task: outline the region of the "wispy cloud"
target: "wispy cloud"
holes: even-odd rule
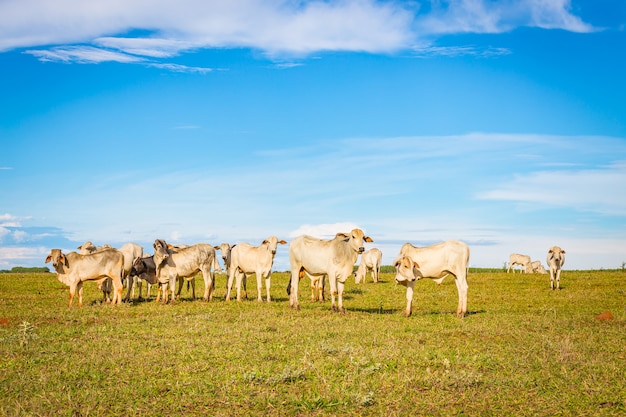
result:
[[[150,63],[146,66],[163,69],[173,72],[186,73],[193,73],[206,74],[215,70],[211,68],[201,67],[192,67],[183,65],[168,63]]]
[[[114,62],[125,63],[133,63],[144,62],[143,58],[122,53],[89,46],[65,46],[63,47],[57,47],[50,49],[26,50],[25,53],[32,55],[45,62],[62,62],[69,63],[71,62],[84,64],[89,63]]]
[[[594,29],[571,11],[570,0],[535,0],[517,1],[457,0],[430,2],[406,2],[366,0],[296,1],[233,0],[228,2],[209,2],[198,0],[181,0],[175,4],[167,1],[125,3],[114,1],[94,0],[87,4],[74,0],[60,0],[53,3],[45,0],[22,0],[0,2],[0,51],[22,48],[32,48],[27,52],[43,60],[69,62],[97,62],[112,61],[128,63],[143,59],[158,59],[174,57],[181,53],[206,48],[250,48],[262,51],[273,58],[306,56],[322,51],[353,51],[375,53],[392,53],[396,51],[414,49],[415,45],[431,43],[438,35],[453,33],[499,33],[525,26],[581,32],[588,32]],[[430,49],[430,54],[455,54],[464,53],[501,54],[506,50],[494,49],[479,51],[466,47]],[[135,37],[128,34],[144,31]]]
[[[414,55],[418,57],[422,57],[443,56],[448,57],[471,56],[481,57],[486,58],[498,56],[508,55],[513,52],[508,48],[492,47],[460,46],[437,47],[439,46],[427,46],[429,47],[418,48],[414,50]]]
[[[574,32],[590,32],[594,30],[593,26],[583,22],[581,18],[572,14],[570,0],[529,0],[525,1],[509,0],[495,2],[484,0],[445,0],[437,2],[430,2],[431,7],[427,13],[418,16],[416,20],[416,27],[420,34],[427,36],[442,34],[469,33],[503,33],[519,27],[535,27],[547,29],[561,29]]]
[[[595,169],[543,171],[534,172],[522,175],[518,175],[512,180],[498,186],[494,189],[479,194],[477,198],[489,200],[505,200],[538,204],[540,208],[545,205],[559,207],[575,207],[580,210],[597,212],[602,214],[626,216],[626,195],[621,191],[626,183],[626,161],[613,164]]]

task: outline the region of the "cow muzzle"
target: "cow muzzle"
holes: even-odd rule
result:
[[[358,252],[360,254],[362,254],[365,250],[365,248],[363,247],[359,247]]]

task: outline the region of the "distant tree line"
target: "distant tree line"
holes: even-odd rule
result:
[[[14,267],[10,270],[0,270],[0,273],[46,273],[51,271],[48,267],[22,267],[16,266],[18,267]]]

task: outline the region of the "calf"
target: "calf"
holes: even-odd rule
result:
[[[515,272],[514,265],[518,265],[522,266],[524,273],[528,273],[532,272],[529,269],[531,262],[530,256],[526,255],[518,254],[514,253],[510,255],[509,264],[507,270],[507,274],[512,268],[514,274]]]
[[[379,275],[381,262],[382,258],[382,252],[377,248],[373,248],[361,254],[361,261],[357,270],[355,273],[355,282],[358,283],[365,282],[365,278],[368,270],[372,270],[372,276],[373,282],[378,282]]]
[[[230,294],[234,278],[237,278],[236,289],[237,287],[237,300],[241,301],[241,287],[242,281],[248,275],[255,274],[257,279],[257,301],[263,301],[262,294],[262,281],[265,277],[266,295],[266,300],[270,303],[271,269],[278,244],[286,244],[287,242],[283,240],[278,240],[277,236],[270,236],[258,246],[254,247],[246,243],[242,243],[238,244],[232,248],[228,276],[228,285],[226,297],[226,301],[230,301]]]

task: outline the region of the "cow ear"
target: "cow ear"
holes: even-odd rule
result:
[[[553,253],[552,249],[550,249],[548,253],[551,254]]]
[[[420,268],[420,266],[417,262],[413,261],[413,268]]]
[[[373,242],[373,239],[367,236],[363,239],[367,242],[371,242],[369,243]]]
[[[50,262],[52,257],[50,256],[52,255],[48,255],[45,261],[45,263],[49,263]]]
[[[282,244],[286,244],[288,243],[284,240],[281,240],[277,243]]]
[[[63,264],[67,267],[69,268],[69,262],[67,258],[64,254],[61,254],[60,259]]]
[[[266,244],[270,242],[268,240],[264,240],[261,244]]]
[[[216,250],[220,250],[221,249],[220,246],[214,246],[212,247]]]
[[[563,250],[561,250],[561,253],[563,254],[567,253]]]

